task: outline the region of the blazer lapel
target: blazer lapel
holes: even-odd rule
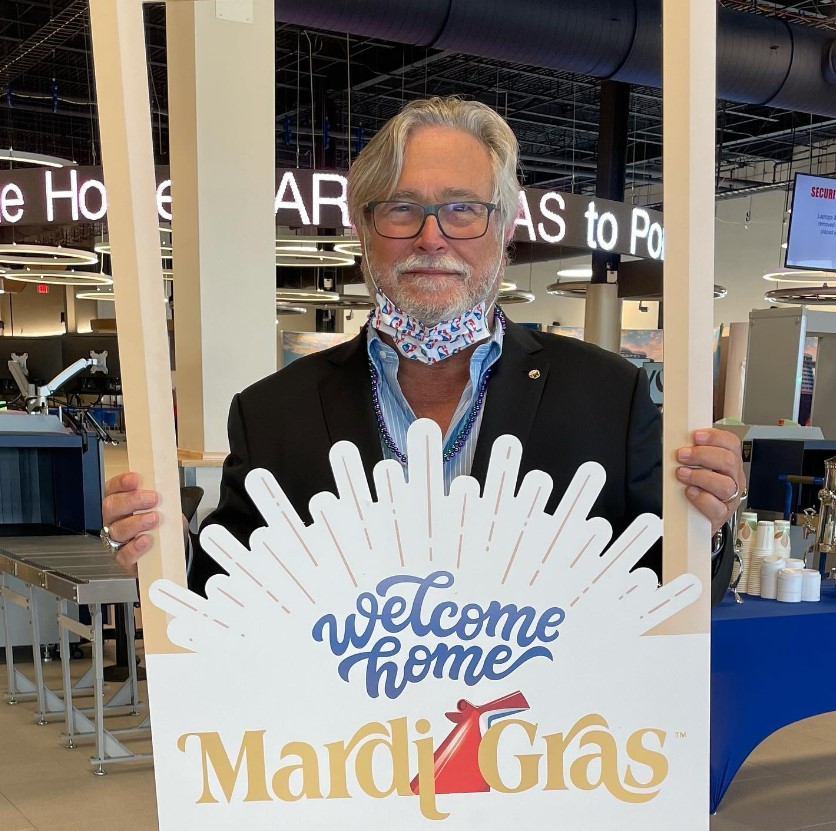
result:
[[[471,473],[480,483],[484,483],[490,454],[494,442],[500,435],[514,434],[525,445],[531,430],[542,396],[548,375],[550,365],[539,342],[529,330],[508,321],[504,338],[501,357],[495,365],[490,380]]]
[[[320,381],[320,399],[329,436],[332,444],[342,440],[349,440],[358,447],[370,482],[373,466],[383,458],[374,409],[366,343],[366,333],[364,328],[358,336],[334,349],[329,357],[334,369]]]

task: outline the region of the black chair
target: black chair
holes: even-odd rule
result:
[[[189,523],[195,514],[204,494],[204,489],[198,486],[183,486],[180,489],[181,511]]]

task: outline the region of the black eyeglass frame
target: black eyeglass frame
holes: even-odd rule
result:
[[[370,201],[364,207],[364,211],[371,215],[375,232],[380,236],[389,239],[414,239],[420,235],[429,216],[434,216],[442,235],[448,239],[461,240],[467,240],[478,239],[486,235],[489,227],[491,214],[497,209],[496,203],[477,200],[454,200],[449,202],[428,204],[418,203],[407,200],[394,200],[390,199]],[[415,233],[408,236],[393,236],[381,233],[378,229],[375,218],[374,209],[379,205],[388,203],[397,204],[407,204],[422,208],[424,213],[423,219]],[[439,214],[440,209],[455,204],[476,205],[481,205],[487,209],[484,231],[478,235],[465,237],[459,237],[451,236],[445,232]]]

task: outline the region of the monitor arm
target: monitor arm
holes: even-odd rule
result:
[[[27,410],[31,413],[42,414],[47,412],[47,399],[53,395],[59,388],[81,372],[91,366],[94,370],[106,372],[106,353],[99,354],[91,352],[91,358],[81,358],[65,369],[46,384],[37,388],[37,393],[27,403]]]
[[[34,393],[34,387],[29,384],[27,375],[26,366],[27,353],[21,356],[12,353],[12,359],[8,361],[8,367],[12,376],[16,383],[24,399],[31,397]]]

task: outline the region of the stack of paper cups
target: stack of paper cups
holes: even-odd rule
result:
[[[750,561],[746,592],[751,595],[761,595],[761,565],[763,558],[774,555],[774,522],[768,521],[758,521],[752,546],[750,550]]]
[[[799,558],[789,558],[787,560],[786,567],[789,568],[800,569],[804,569],[805,565],[804,561]]]
[[[779,571],[786,567],[786,560],[775,554],[762,558],[761,565],[760,597],[770,599],[776,599],[777,595],[777,581]]]
[[[801,569],[795,569],[785,568],[778,571],[777,584],[777,600],[781,602],[801,602],[803,577]]]
[[[790,549],[790,521],[787,519],[775,519],[775,553],[779,554],[783,557],[792,557],[792,552]]]
[[[820,601],[821,589],[821,575],[816,569],[802,569],[802,588],[801,601],[817,602]]]
[[[738,591],[745,593],[747,590],[747,586],[750,570],[749,566],[751,549],[753,543],[758,521],[756,512],[741,512],[737,528],[737,537],[740,542],[740,553],[742,574],[738,586]],[[733,571],[733,580],[737,573]]]

